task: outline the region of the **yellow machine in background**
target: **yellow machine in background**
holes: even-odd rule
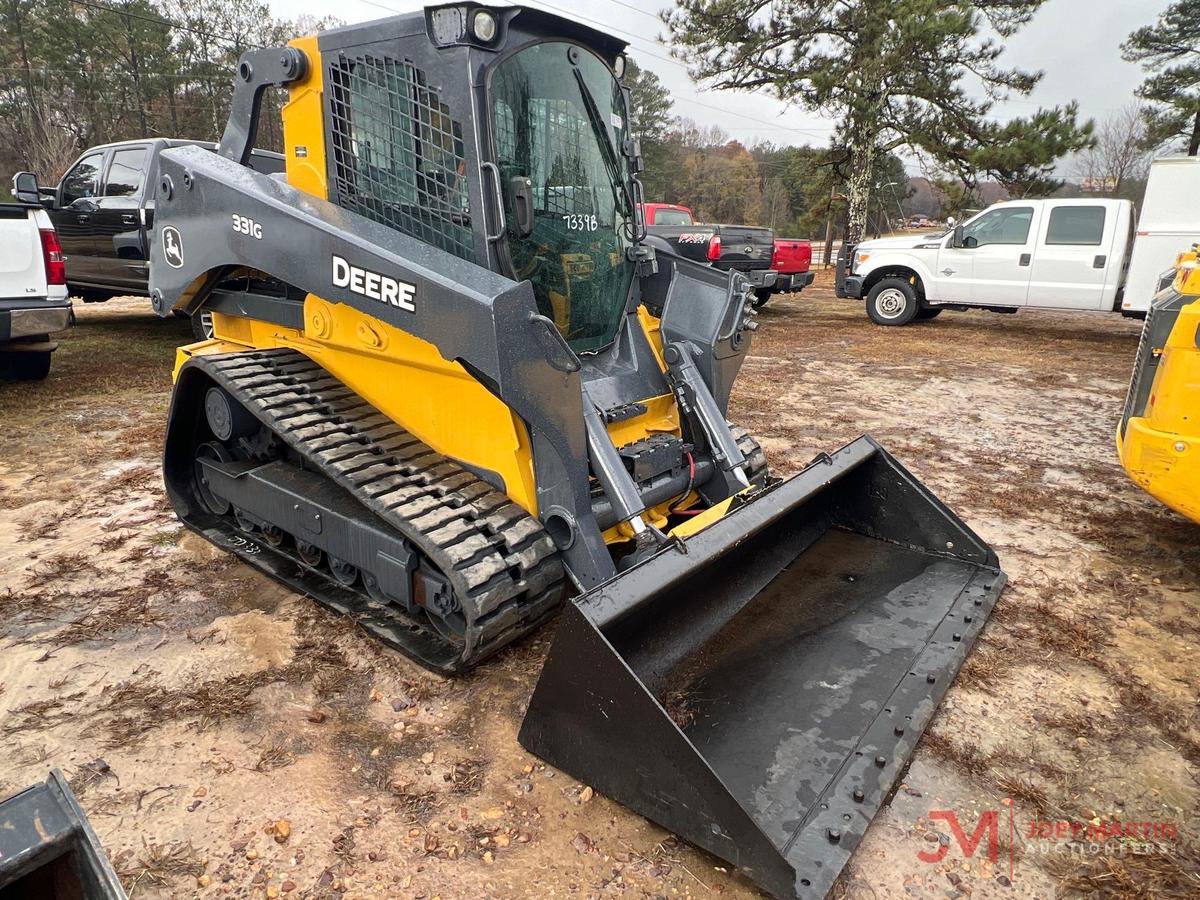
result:
[[[1132,479],[1152,496],[1193,521],[1200,522],[1200,254],[1195,246],[1178,257],[1174,282],[1155,299],[1146,320],[1117,440],[1120,461]]]

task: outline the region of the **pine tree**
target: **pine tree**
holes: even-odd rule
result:
[[[667,187],[672,155],[669,145],[670,134],[677,121],[671,112],[673,102],[670,94],[655,73],[638,65],[631,58],[627,58],[627,66],[623,81],[630,91],[631,123],[634,133],[640,138],[645,169],[642,179],[646,197],[652,200],[662,200]]]
[[[1187,154],[1194,157],[1200,150],[1200,0],[1177,0],[1159,16],[1155,24],[1139,28],[1131,34],[1122,47],[1123,56],[1128,61],[1140,63],[1149,75],[1136,92],[1146,102],[1147,146],[1156,147],[1179,138],[1187,138]]]
[[[1075,105],[1041,111],[1030,120],[1016,119],[1000,126],[989,117],[996,100],[1007,94],[1028,95],[1041,75],[1000,67],[1001,42],[981,34],[989,26],[1001,40],[1015,33],[1045,0],[775,0],[771,3],[736,0],[677,0],[677,9],[664,17],[677,56],[688,63],[691,75],[718,88],[751,91],[764,88],[783,100],[836,117],[836,141],[849,157],[846,191],[849,207],[846,240],[856,241],[866,225],[875,160],[905,146],[973,178],[979,171],[1026,186],[1045,175],[1058,157],[1090,145],[1091,123],[1077,126]]]

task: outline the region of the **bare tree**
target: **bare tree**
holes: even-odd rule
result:
[[[1080,155],[1076,164],[1076,173],[1092,190],[1116,196],[1147,177],[1152,154],[1145,149],[1146,135],[1146,119],[1143,104],[1134,102],[1113,113],[1097,126],[1095,146]]]
[[[53,116],[46,116],[42,127],[30,130],[24,149],[25,155],[33,171],[51,184],[57,181],[74,159],[79,151],[79,145],[76,136]]]

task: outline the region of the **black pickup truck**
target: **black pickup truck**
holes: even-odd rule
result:
[[[160,138],[106,144],[90,148],[79,157],[55,187],[41,188],[42,202],[55,226],[67,263],[69,293],[91,303],[117,296],[148,294],[149,241],[152,233],[159,155],[163,149],[191,144],[215,150],[216,145],[208,142]],[[284,172],[283,155],[254,149],[251,162],[253,168],[266,174]]]
[[[754,291],[772,288],[778,275],[771,267],[774,248],[774,237],[772,229],[754,226],[695,223],[690,208],[673,204],[645,203],[643,207],[648,235],[666,243],[673,252],[690,259],[710,264],[719,269],[740,271],[748,278]]]

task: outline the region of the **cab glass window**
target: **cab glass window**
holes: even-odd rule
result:
[[[1074,245],[1097,246],[1102,243],[1106,210],[1099,206],[1060,206],[1053,209],[1050,214],[1045,242],[1049,245]]]
[[[80,160],[68,173],[62,181],[62,204],[67,205],[81,198],[91,198],[97,196],[99,188],[99,177],[103,154],[95,153],[87,156]]]
[[[145,147],[120,149],[113,153],[105,181],[104,197],[121,197],[130,196],[139,192],[144,180],[144,165],[147,151]]]
[[[511,278],[530,281],[540,312],[549,317],[576,353],[598,351],[612,344],[623,315],[635,271],[628,254],[634,232],[634,209],[627,161],[621,149],[627,136],[621,87],[602,59],[578,46],[562,42],[546,42],[523,49],[498,64],[491,77],[491,105],[494,146],[506,208],[507,242]]]
[[[995,244],[1023,245],[1027,242],[1033,216],[1033,207],[1006,207],[987,212],[964,226],[963,232],[964,246],[973,247]]]

